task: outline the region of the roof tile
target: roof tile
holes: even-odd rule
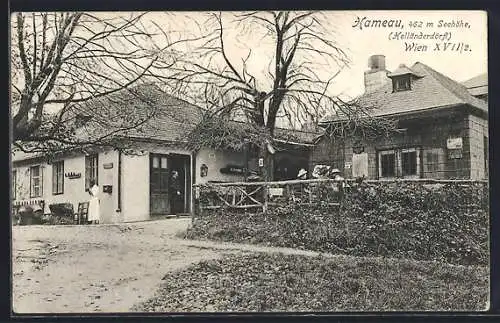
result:
[[[467,104],[486,112],[488,111],[488,105],[484,102],[472,96],[464,86],[436,71],[423,63],[417,62],[411,68],[412,71],[421,77],[412,79],[411,90],[394,92],[390,83],[385,85],[371,93],[366,93],[359,97],[358,101],[360,105],[371,109],[372,116],[383,116],[406,113],[435,108],[452,106],[462,104]],[[321,122],[326,122],[340,120],[336,115],[328,115]]]

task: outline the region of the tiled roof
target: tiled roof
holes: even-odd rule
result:
[[[484,73],[470,79],[462,83],[469,91],[473,96],[488,94],[488,77],[487,73]]]
[[[308,144],[313,144],[317,138],[324,134],[321,132],[312,132],[280,128],[275,128],[275,134],[276,140],[285,142],[289,143]]]
[[[297,144],[313,144],[315,140],[323,134],[323,130],[316,132],[298,130],[294,129],[280,128],[276,127],[274,131],[274,140],[282,143]],[[246,127],[251,127],[251,125],[247,123],[239,121],[230,121],[228,124],[229,127],[235,127],[247,129]]]
[[[196,126],[200,122],[205,111],[201,108],[166,93],[156,85],[146,84],[130,89],[125,89],[106,96],[101,97],[88,101],[84,104],[74,106],[64,114],[66,122],[74,122],[75,115],[93,116],[76,134],[80,139],[93,138],[111,133],[116,130],[118,135],[131,138],[155,140],[170,142],[182,142],[186,140],[188,135]],[[320,134],[315,133],[284,129],[276,129],[275,134],[276,139],[290,143],[312,143]],[[43,156],[39,153],[24,153],[19,151],[12,154],[12,161],[18,161]],[[135,124],[139,118],[144,117],[145,122],[141,127],[123,131],[123,124],[129,122],[129,115]],[[244,123],[232,122],[236,125],[244,126]]]
[[[11,153],[11,161],[14,162],[28,159],[33,158],[41,157],[45,155],[42,153],[26,153],[21,151],[17,151],[13,153]]]
[[[66,111],[63,117],[63,123],[75,122],[75,115],[82,115],[91,117],[85,125],[77,130],[76,135],[81,141],[90,138],[97,138],[109,134],[141,139],[141,138],[171,142],[182,141],[201,119],[203,113],[202,109],[185,101],[172,96],[153,84],[144,84],[90,100],[82,104],[75,104]],[[26,153],[17,150],[12,156],[12,161],[17,161],[44,156],[39,153]],[[123,131],[127,125],[136,124],[142,118],[144,122],[141,127],[133,127],[129,130]]]
[[[388,77],[392,77],[402,75],[412,74],[413,75],[420,76],[412,70],[407,67],[406,65],[402,64],[396,69],[396,70],[387,74]]]
[[[203,112],[201,108],[168,94],[157,86],[152,84],[145,84],[132,89],[124,90],[90,101],[85,104],[74,109],[76,113],[81,113],[93,116],[77,135],[83,138],[90,136],[98,136],[102,134],[107,134],[116,130],[118,135],[129,137],[153,139],[167,141],[182,141],[190,130],[192,130],[201,119]],[[129,124],[136,125],[142,117],[145,123],[139,127],[133,127],[127,131],[122,130]],[[106,122],[99,122],[104,118]]]
[[[446,107],[463,104],[467,104],[487,113],[488,107],[486,103],[472,96],[464,86],[436,71],[423,63],[417,62],[409,69],[421,77],[412,79],[411,90],[394,92],[391,83],[386,84],[373,92],[364,94],[358,98],[358,103],[364,107],[371,108],[371,114],[374,116],[383,116],[401,114],[442,107]],[[321,121],[321,123],[339,120],[338,115],[328,115]]]

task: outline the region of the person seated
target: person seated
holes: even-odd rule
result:
[[[301,168],[298,173],[297,178],[298,179],[303,180],[307,179],[307,171],[303,168]]]

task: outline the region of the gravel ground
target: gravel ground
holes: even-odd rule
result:
[[[216,258],[230,251],[194,247],[183,244],[176,234],[186,230],[190,222],[188,218],[115,225],[76,226],[15,226],[12,231],[13,241],[13,309],[15,313],[55,313],[126,312],[135,304],[151,297],[160,284],[166,273],[182,269],[193,263]]]
[[[237,306],[228,308],[211,305],[220,296],[218,291],[202,303],[190,304],[202,296],[198,291],[215,288],[207,280],[210,270],[193,274],[193,268],[211,261],[233,262],[227,256],[255,257],[255,254],[276,254],[315,258],[321,253],[295,249],[207,241],[185,240],[181,238],[192,220],[184,218],[114,225],[72,226],[15,226],[12,231],[13,241],[13,309],[15,313],[84,313],[101,312],[170,311],[199,310],[205,311],[237,310]],[[373,262],[381,260],[377,258],[321,254],[321,256],[342,264],[357,261]],[[235,269],[228,268],[227,275],[248,270],[247,264],[240,268],[234,263]],[[177,288],[164,288],[167,282],[173,283]],[[217,287],[223,277],[217,276],[215,280]],[[178,299],[171,305],[165,299]],[[481,283],[477,287],[481,290],[488,288]],[[229,283],[238,279],[231,276]],[[397,260],[399,264],[407,261]],[[458,287],[449,286],[452,290]]]

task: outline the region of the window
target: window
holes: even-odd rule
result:
[[[394,177],[396,174],[396,158],[395,151],[382,151],[384,152],[380,152],[380,176],[383,177]]]
[[[152,154],[150,158],[151,162],[150,179],[151,190],[155,192],[168,192],[168,178],[169,174],[167,166],[167,157],[160,155],[154,155]]]
[[[405,149],[401,151],[402,167],[402,175],[405,176],[413,175],[417,175],[417,154],[415,149]]]
[[[420,164],[419,158],[420,158],[419,150],[415,148],[408,148],[404,149],[397,149],[393,150],[379,151],[379,178],[404,177],[420,177],[420,172],[419,168]]]
[[[439,157],[438,153],[434,152],[427,152],[426,154],[427,172],[432,173],[439,171]]]
[[[52,168],[52,191],[53,195],[62,194],[63,194],[64,190],[64,161],[60,161],[58,162],[53,163]]]
[[[12,199],[15,200],[16,198],[17,179],[17,172],[18,171],[14,170],[12,172],[12,183],[11,181],[12,187],[11,186],[12,194]]]
[[[33,166],[31,167],[30,168],[30,197],[32,198],[37,197],[41,197],[43,193],[43,187],[42,182],[43,184],[42,175],[42,171],[40,166]]]
[[[90,187],[90,180],[94,180],[97,185],[98,181],[98,156],[96,155],[92,155],[90,156],[86,156],[85,159],[85,190],[89,189]]]
[[[411,90],[411,86],[410,75],[404,75],[402,76],[394,77],[393,80],[393,92]]]

